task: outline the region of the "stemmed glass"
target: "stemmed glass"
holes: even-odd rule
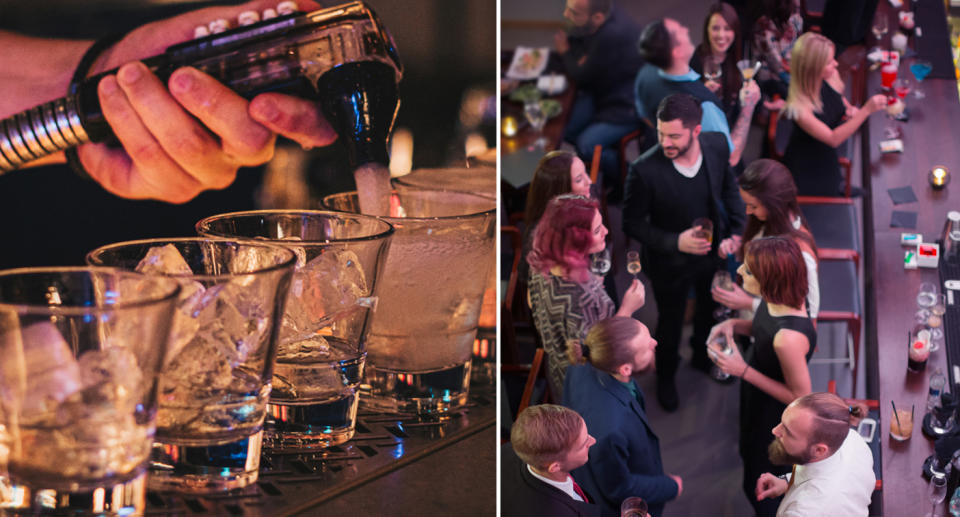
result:
[[[611,249],[608,247],[603,250],[590,255],[590,271],[595,274],[602,276],[607,274],[611,267]]]
[[[543,148],[545,141],[542,134],[547,118],[546,113],[544,110],[540,99],[537,98],[526,101],[524,105],[524,115],[526,119],[537,134],[537,138],[531,147],[531,151],[534,148]]]
[[[887,104],[885,110],[885,112],[889,122],[884,129],[884,137],[888,139],[898,138],[900,135],[900,130],[895,124],[896,119],[901,115],[905,108],[905,104],[900,99],[895,96],[887,96]]]
[[[712,289],[721,289],[732,292],[734,290],[733,281],[728,271],[721,269],[716,271],[711,284]],[[722,305],[713,312],[714,319],[718,321],[723,321],[733,316],[733,310]]]
[[[744,82],[751,82],[762,64],[758,61],[747,59],[737,61],[737,66],[743,76]]]
[[[879,49],[881,44],[881,40],[888,31],[888,20],[886,14],[878,10],[871,29],[877,41]]]
[[[626,266],[628,273],[632,274],[636,280],[638,274],[641,272],[642,268],[638,252],[632,250],[627,252],[626,261]]]
[[[926,515],[926,517],[936,517],[936,506],[945,500],[947,488],[947,483],[946,476],[942,473],[936,473],[932,475],[929,483],[928,496],[932,505],[931,512]]]
[[[926,324],[931,333],[931,338],[930,351],[933,352],[939,350],[940,344],[944,337],[944,332],[942,326],[943,318],[946,308],[946,294],[937,294],[935,304],[929,308],[930,314],[927,319]]]
[[[914,89],[914,97],[920,99],[925,98],[925,94],[921,89],[921,83],[929,74],[932,70],[932,64],[928,61],[922,60],[918,60],[910,65],[910,70],[918,85]]]
[[[703,65],[704,78],[717,84],[722,76],[722,69],[716,61],[709,57],[705,58]]]

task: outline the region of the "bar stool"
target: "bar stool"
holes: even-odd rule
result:
[[[821,303],[817,321],[820,326],[837,323],[845,325],[844,340],[845,355],[840,357],[812,358],[809,364],[847,364],[852,373],[852,381],[855,390],[858,378],[858,364],[860,352],[861,314],[860,288],[858,280],[857,267],[853,260],[821,260],[818,269]]]

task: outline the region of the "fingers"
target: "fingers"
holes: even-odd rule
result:
[[[275,93],[265,93],[254,98],[251,102],[249,108],[250,117],[272,131],[282,135],[295,141],[305,148],[328,145],[337,139],[337,134],[323,116],[318,103],[311,101]]]

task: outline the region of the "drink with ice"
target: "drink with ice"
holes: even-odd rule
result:
[[[496,201],[491,198],[462,192],[399,188],[399,200],[405,217],[386,218],[396,229],[381,279],[380,299],[368,335],[368,354],[361,399],[363,403],[375,409],[388,411],[441,412],[464,405],[468,394],[471,354],[492,254]],[[355,193],[346,193],[325,197],[323,205],[335,210],[356,212]]]
[[[276,246],[190,237],[186,239],[136,241],[105,246],[88,254],[88,262],[174,277],[183,287],[171,331],[171,347],[160,375],[158,395],[157,434],[153,450],[149,486],[155,489],[211,493],[245,486],[257,480],[262,429],[269,393],[279,320],[296,257],[293,252]]]
[[[264,447],[269,448],[321,448],[346,442],[354,435],[360,385],[366,361],[366,338],[371,316],[378,306],[378,276],[382,268],[393,232],[391,224],[373,217],[322,211],[275,210],[232,213],[214,216],[198,222],[197,230],[205,236],[266,240],[291,250],[298,256],[298,264],[292,280],[282,321],[265,427],[266,433]]]
[[[52,268],[0,272],[0,398],[0,461],[10,477],[3,481],[9,490],[0,491],[0,508],[18,514],[51,513],[122,515],[145,511],[145,473],[155,430],[157,372],[162,362],[180,287],[176,281],[96,268]],[[114,494],[101,508],[89,503],[97,491]],[[30,494],[50,495],[44,503]]]

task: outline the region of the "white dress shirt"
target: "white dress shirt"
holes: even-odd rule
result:
[[[574,480],[569,474],[564,482],[558,482],[543,476],[534,471],[528,463],[526,466],[531,475],[540,480],[564,492],[576,501],[584,502],[583,498],[574,490]]]
[[[797,465],[795,477],[792,485],[785,494],[777,512],[777,517],[832,517],[836,516],[853,517],[867,517],[872,493],[875,488],[876,479],[873,469],[873,459],[870,449],[857,432],[851,429],[840,448],[831,456],[823,460],[803,465]]]

